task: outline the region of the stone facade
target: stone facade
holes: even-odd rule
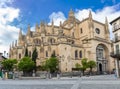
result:
[[[103,23],[93,20],[92,15],[90,10],[88,18],[85,19],[81,21],[75,18],[74,13],[71,9],[68,16],[68,19],[62,23],[60,21],[60,26],[54,26],[54,22],[53,21],[51,25],[48,25],[42,21],[40,25],[36,24],[35,31],[31,31],[30,29],[30,25],[28,25],[28,30],[26,35],[23,35],[20,29],[19,35],[18,42],[12,43],[12,45],[10,48],[10,54],[9,52],[10,58],[15,58],[19,60],[23,57],[24,57],[26,47],[28,50],[29,55],[31,58],[32,53],[36,46],[38,52],[37,65],[41,65],[46,59],[50,57],[53,52],[58,58],[59,60],[59,69],[63,72],[68,72],[72,71],[72,68],[74,68],[76,63],[81,63],[81,59],[84,58],[88,58],[89,60],[93,60],[97,62],[97,66],[96,70],[97,70],[100,72],[106,71],[110,71],[114,68],[113,64],[113,60],[111,60],[110,55],[109,57],[111,50],[111,43],[109,35],[110,35],[109,31],[107,18],[106,17],[105,23]]]
[[[112,21],[110,23],[112,26],[112,31],[114,35],[113,44],[113,53],[112,51],[111,55],[115,60],[116,69],[117,77],[120,77],[120,64],[119,66],[120,62],[120,16],[116,18]]]

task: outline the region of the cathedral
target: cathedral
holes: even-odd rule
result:
[[[90,13],[89,11],[88,18],[84,19],[81,21],[75,18],[74,13],[71,9],[68,14],[68,16],[67,20],[62,23],[60,21],[60,25],[59,26],[55,26],[53,20],[51,24],[52,25],[49,25],[43,22],[40,23],[40,25],[36,24],[35,29],[35,31],[31,31],[30,26],[29,24],[28,26],[26,35],[23,34],[21,30],[20,29],[18,40],[10,46],[9,55],[10,58],[14,58],[18,60],[19,61],[25,54],[25,50],[27,47],[29,56],[31,57],[32,55],[33,50],[36,48],[38,53],[38,56],[36,60],[36,64],[37,66],[41,65],[45,62],[47,58],[50,58],[53,53],[54,53],[59,60],[59,68],[61,72],[71,72],[73,67],[74,69],[75,67],[76,62],[77,63],[81,64],[81,59],[83,58],[87,58],[90,60],[94,60],[97,64],[97,66],[95,70],[99,72],[109,72],[113,70],[114,66],[114,62],[110,56],[111,48],[110,34],[108,24],[107,18],[105,18],[105,23],[102,23],[97,21],[92,18],[92,14],[90,10]]]

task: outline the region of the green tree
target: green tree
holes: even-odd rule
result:
[[[32,59],[36,65],[36,60],[38,56],[37,49],[35,48],[32,54]]]
[[[87,58],[83,58],[81,61],[81,65],[82,64],[80,68],[80,69],[83,73],[83,76],[85,71],[88,67],[88,65]]]
[[[78,63],[76,63],[75,66],[75,70],[78,70],[79,71],[81,67],[82,66]]]
[[[88,68],[90,68],[90,69],[89,73],[92,74],[92,69],[96,67],[96,62],[92,60],[91,60],[89,61],[88,62]]]
[[[5,59],[7,60],[3,60],[2,63],[4,69],[8,71],[13,71],[15,63],[16,64],[17,64],[17,60],[15,59]]]
[[[22,58],[18,64],[18,68],[21,72],[22,70],[25,76],[28,72],[29,73],[34,69],[35,65],[34,61],[31,61],[33,60],[29,57],[26,57]]]
[[[28,54],[28,49],[26,47],[25,52],[25,57],[26,57],[30,56]]]
[[[52,57],[48,59],[47,59],[45,63],[45,66],[44,66],[46,70],[52,72],[50,73],[54,73],[57,69],[58,71],[58,59],[56,57]]]

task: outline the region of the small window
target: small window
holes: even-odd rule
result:
[[[115,37],[115,41],[118,41],[118,34],[117,33],[113,36]]]
[[[83,33],[83,31],[81,27],[80,29],[80,33]]]
[[[100,30],[101,29],[97,28],[95,30],[97,34],[100,34]]]
[[[31,51],[29,51],[29,57],[31,57]]]
[[[56,57],[55,49],[53,52],[53,56],[54,54]]]
[[[55,50],[52,51],[54,52],[50,55],[53,57],[57,56],[56,55]]]
[[[75,54],[75,58],[79,57],[78,56],[78,51],[76,49]]]
[[[52,43],[52,39],[50,39],[50,43]]]
[[[54,43],[55,43],[55,39],[54,38],[50,38],[49,41],[51,44]]]
[[[46,57],[48,57],[48,51],[46,51]]]
[[[119,53],[119,45],[120,44],[116,45],[116,53]]]
[[[79,52],[79,57],[82,58],[82,51]]]
[[[66,70],[67,72],[67,67]]]
[[[21,59],[21,54],[19,54],[19,59]]]

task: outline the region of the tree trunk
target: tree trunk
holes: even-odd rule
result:
[[[90,75],[92,75],[92,68],[90,68]]]
[[[83,77],[84,75],[84,69],[83,71]]]

